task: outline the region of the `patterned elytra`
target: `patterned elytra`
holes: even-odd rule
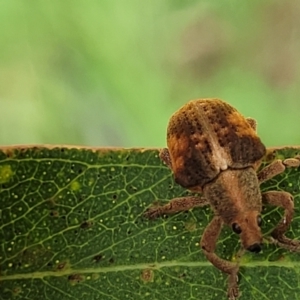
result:
[[[177,183],[186,188],[201,188],[207,183],[216,178],[220,171],[230,168],[235,169],[240,169],[251,166],[260,161],[267,151],[248,120],[240,114],[237,110],[228,104],[218,99],[202,99],[189,102],[172,115],[168,126],[167,135],[167,142],[171,160],[172,168]]]

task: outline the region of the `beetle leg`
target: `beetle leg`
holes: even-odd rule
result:
[[[262,194],[262,202],[266,203],[284,208],[284,215],[282,219],[278,224],[271,234],[277,244],[292,251],[300,251],[300,241],[290,239],[285,236],[285,233],[288,229],[293,218],[294,211],[294,207],[293,196],[287,192],[281,191],[269,191]]]
[[[277,160],[268,165],[260,171],[257,175],[258,179],[260,184],[283,172],[284,172],[285,168],[285,166],[282,161],[283,160]]]
[[[170,157],[169,150],[167,148],[163,148],[160,152],[159,155],[160,159],[171,169],[172,169],[171,159]]]
[[[247,117],[246,119],[249,124],[254,130],[255,132],[257,128],[257,124],[256,120],[250,117]]]
[[[238,272],[239,268],[238,264],[222,259],[215,254],[216,243],[220,233],[223,223],[221,217],[215,216],[210,223],[206,228],[203,234],[200,244],[203,251],[207,259],[217,268],[223,272],[229,274],[228,283],[228,298],[233,300],[237,298],[239,294],[238,287]]]
[[[300,157],[296,156],[295,158],[290,158],[283,160],[277,160],[273,162],[260,171],[257,176],[260,184],[266,181],[283,172],[284,172],[286,167],[296,167],[296,168],[300,166]]]
[[[150,207],[144,212],[144,216],[149,219],[154,219],[165,214],[174,214],[181,211],[186,211],[192,208],[197,207],[201,207],[205,205],[208,205],[209,203],[206,199],[206,198],[200,196],[196,197],[192,196],[188,196],[190,197],[175,198],[168,202],[167,204],[163,205],[154,205]]]
[[[300,166],[300,156],[296,155],[298,156],[296,156],[293,158],[288,158],[284,160],[283,159],[283,164],[288,167],[296,167],[296,168]]]

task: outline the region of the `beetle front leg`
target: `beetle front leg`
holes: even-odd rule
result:
[[[292,251],[300,251],[300,241],[287,238],[285,234],[289,227],[292,221],[294,212],[294,207],[293,196],[287,192],[281,191],[270,191],[262,194],[262,201],[271,205],[276,206],[282,207],[284,210],[284,215],[282,219],[278,224],[276,228],[273,230],[271,234],[277,244],[282,247],[286,248]]]
[[[206,228],[203,234],[200,244],[203,251],[207,259],[217,268],[223,272],[229,274],[228,283],[228,298],[231,300],[237,299],[239,295],[238,284],[238,272],[239,268],[238,264],[227,261],[218,257],[215,253],[216,244],[223,224],[222,220],[219,216],[215,216],[208,226]]]
[[[166,204],[164,205],[154,205],[150,207],[144,212],[144,216],[149,219],[154,219],[165,214],[174,214],[178,212],[185,211],[195,207],[201,207],[209,204],[205,197],[200,196],[194,197],[195,196],[190,196],[188,197],[174,198]]]

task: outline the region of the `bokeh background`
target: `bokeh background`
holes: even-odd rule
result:
[[[0,145],[23,144],[71,144],[92,146],[161,147],[165,145],[166,128],[170,115],[188,100],[205,97],[216,97],[224,99],[240,110],[243,114],[257,119],[259,133],[267,146],[292,145],[300,144],[300,0],[253,0],[249,1],[231,0],[102,0],[76,1],[72,0],[56,1],[11,1],[0,1]]]

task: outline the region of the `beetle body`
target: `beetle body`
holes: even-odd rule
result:
[[[223,223],[231,226],[234,232],[240,235],[242,247],[252,252],[260,252],[262,244],[261,221],[262,202],[284,208],[284,216],[271,233],[272,237],[277,244],[292,251],[300,251],[300,242],[286,237],[285,233],[288,229],[293,217],[294,207],[292,194],[282,191],[269,191],[261,193],[259,186],[263,182],[283,172],[286,167],[300,167],[300,157],[290,158],[283,160],[277,160],[256,173],[267,150],[256,133],[256,123],[253,119],[245,118],[234,108],[228,104],[218,99],[201,99],[189,102],[177,111],[170,119],[167,131],[167,147],[160,152],[161,158],[173,172],[175,181],[182,186],[203,195],[175,198],[165,205],[155,205],[147,209],[144,214],[147,218],[152,219],[164,214],[170,214],[206,205],[210,205],[214,212],[214,217],[204,231],[200,243],[202,249],[207,259],[216,267],[229,275],[227,296],[232,300],[236,299],[239,295],[237,280],[237,276],[239,268],[238,263],[234,263],[218,257],[215,252],[217,242]]]
[[[208,200],[216,215],[220,216],[224,222],[230,226],[236,223],[241,231],[241,240],[244,248],[252,251],[259,252],[262,239],[260,228],[257,221],[260,216],[262,205],[261,195],[255,169],[259,164],[266,152],[265,147],[248,120],[244,117],[234,108],[228,104],[218,99],[202,99],[189,102],[175,113],[170,120],[167,131],[167,142],[170,160],[175,179],[178,184],[193,191],[203,192],[204,196]]]

